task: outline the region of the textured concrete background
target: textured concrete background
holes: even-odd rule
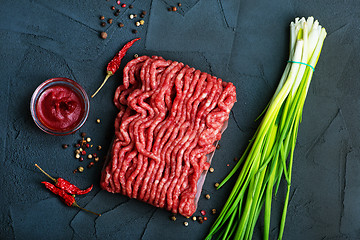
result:
[[[314,16],[327,30],[328,34],[310,88],[298,137],[293,170],[293,181],[285,231],[284,239],[360,239],[360,233],[360,123],[360,2],[332,0],[325,1],[235,0],[181,0],[182,6],[177,13],[167,11],[168,7],[178,3],[172,0],[122,1],[134,5],[133,9],[123,8],[117,18],[109,8],[113,5],[119,8],[114,0],[62,1],[26,0],[10,1],[2,0],[0,7],[0,67],[1,79],[0,104],[2,116],[0,123],[0,203],[0,239],[203,239],[215,217],[208,214],[208,220],[201,225],[191,221],[187,228],[181,224],[186,219],[180,216],[176,222],[171,222],[167,212],[125,197],[101,191],[98,185],[101,167],[100,163],[80,174],[71,173],[78,165],[86,166],[88,160],[81,163],[75,159],[72,146],[65,150],[60,147],[64,143],[73,144],[80,138],[79,134],[61,137],[47,135],[36,127],[30,115],[29,106],[32,93],[41,82],[52,77],[67,77],[79,82],[90,95],[104,78],[106,64],[125,43],[136,36],[143,38],[131,48],[122,65],[129,61],[134,53],[160,55],[168,59],[180,61],[234,83],[237,87],[238,101],[234,107],[229,122],[229,127],[224,134],[213,160],[214,173],[208,174],[202,194],[210,193],[211,200],[200,199],[198,210],[221,209],[233,184],[227,184],[223,190],[215,191],[213,184],[223,178],[235,164],[232,158],[240,156],[258,124],[254,120],[262,111],[273,94],[288,58],[289,24],[296,16]],[[112,99],[115,88],[122,82],[120,70],[91,102],[90,117],[81,130],[87,132],[95,144],[100,144],[107,150],[113,135],[113,122],[116,112]],[[99,218],[66,206],[39,183],[46,179],[34,166],[35,162],[55,176],[61,176],[83,188],[93,183],[96,188],[86,196],[77,198],[79,205],[104,214]],[[285,189],[283,184],[278,197],[274,200],[271,239],[276,238]],[[145,25],[137,29],[128,16],[132,13],[138,14],[146,9]],[[99,15],[114,18],[114,23],[104,28],[100,26]],[[262,219],[255,228],[254,239],[261,239]],[[99,37],[101,30],[106,30],[108,37],[105,41]],[[118,28],[117,22],[123,22],[126,27]],[[101,118],[101,124],[95,124],[95,118]],[[130,32],[136,28],[139,32],[135,35]],[[106,150],[98,154],[104,157]]]

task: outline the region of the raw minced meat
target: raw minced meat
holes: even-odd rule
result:
[[[115,93],[114,102],[119,111],[115,120],[115,137],[108,162],[104,166],[101,179],[102,188],[113,193],[121,193],[128,196],[188,217],[196,211],[196,194],[198,190],[197,183],[202,173],[208,169],[210,165],[206,156],[215,150],[214,143],[220,139],[223,125],[228,120],[230,111],[236,100],[236,94],[234,85],[178,62],[156,57],[141,56],[131,61],[125,66],[123,76],[123,84],[118,87]]]

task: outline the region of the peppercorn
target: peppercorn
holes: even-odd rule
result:
[[[185,221],[184,224],[184,226],[188,227],[186,226],[188,226],[188,222]]]
[[[119,9],[117,9],[116,12],[119,13],[122,11]]]
[[[201,225],[203,222],[203,221],[202,217],[198,217],[198,221]]]
[[[96,162],[100,161],[99,160],[99,157],[95,157],[94,160]]]
[[[106,39],[107,37],[107,33],[105,32],[101,32],[101,37],[102,39]]]
[[[207,219],[207,217],[204,217],[203,220],[206,221]]]
[[[96,122],[97,123],[99,124],[101,121],[100,119],[97,119]]]
[[[141,20],[139,21],[142,26],[145,22],[144,21],[144,20]]]
[[[94,162],[90,162],[87,167],[90,168],[94,165]]]
[[[80,157],[80,154],[76,154],[75,157],[77,159],[81,158]]]
[[[79,165],[78,170],[79,172],[83,172],[84,170],[84,168],[80,166]]]
[[[91,146],[87,143],[85,146],[87,147],[85,148],[89,148]]]
[[[79,150],[79,153],[83,151],[83,149],[81,148],[77,149]]]
[[[216,209],[212,209],[212,214],[216,214]]]
[[[110,24],[112,24],[113,18],[112,20],[111,18],[106,21]]]
[[[143,10],[141,13],[141,14],[146,15],[146,11]]]
[[[132,15],[131,13],[129,16],[130,19],[133,19],[134,17],[133,13]]]
[[[97,154],[95,153],[91,154],[94,156],[92,157],[97,157]]]
[[[80,150],[78,149],[76,149],[75,152],[75,154],[80,154]]]
[[[81,153],[82,155],[86,155],[86,151],[84,149]]]
[[[114,16],[119,16],[119,12],[115,11],[117,12],[114,12]]]
[[[219,183],[215,183],[214,185],[216,188],[219,187]]]
[[[134,14],[134,18],[137,18],[137,14]]]
[[[168,11],[172,11],[172,8],[168,8]]]
[[[140,26],[140,22],[138,21],[136,22],[135,23],[136,26]]]
[[[93,158],[92,154],[88,154],[88,158],[91,159]]]
[[[96,148],[99,150],[103,149],[102,148],[102,146],[100,145]]]
[[[220,145],[218,144],[217,143],[216,149],[220,149]]]
[[[91,142],[91,138],[88,137],[86,140],[87,142]]]
[[[111,6],[111,10],[115,10],[115,6]]]
[[[100,16],[100,20],[104,20],[106,18],[104,16]]]
[[[178,6],[181,7],[183,5],[180,3],[178,3]]]
[[[129,5],[129,8],[132,9],[133,7],[133,5]]]
[[[75,174],[78,170],[76,169],[72,171],[74,172],[73,173]]]
[[[211,167],[209,170],[212,174],[214,172],[214,168]]]
[[[68,148],[68,144],[63,144],[62,147],[64,149]]]
[[[84,161],[84,158],[82,157],[81,156],[79,160],[80,162]]]
[[[174,7],[172,7],[172,11],[177,11],[177,9],[174,5]]]
[[[75,144],[75,147],[79,148],[80,146],[80,144]]]
[[[126,6],[126,4],[122,4],[121,7],[125,8]]]
[[[118,26],[122,28],[123,26],[124,28],[124,24],[123,23],[119,23]]]
[[[138,54],[134,54],[134,57],[135,59],[139,57]]]
[[[138,33],[137,32],[137,30],[133,29],[132,32],[134,34]]]
[[[192,219],[194,221],[198,220],[197,219],[196,216],[193,216]]]
[[[203,216],[206,215],[206,211],[205,210],[201,210],[200,212]]]
[[[144,14],[140,14],[140,17],[143,18],[146,16]]]
[[[206,199],[210,199],[210,195],[208,194],[206,194],[205,197]]]
[[[173,217],[172,215],[170,219],[173,221],[176,221],[176,217],[173,215]]]
[[[106,24],[105,22],[101,22],[100,24],[103,28],[104,26],[105,28]]]

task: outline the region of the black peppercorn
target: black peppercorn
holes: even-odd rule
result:
[[[132,32],[134,34],[138,33],[137,32],[137,30],[133,29]]]

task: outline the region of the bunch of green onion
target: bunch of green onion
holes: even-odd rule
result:
[[[282,239],[289,199],[294,151],[298,130],[302,117],[302,111],[311,80],[326,36],[326,32],[312,16],[306,20],[297,18],[290,25],[290,54],[288,62],[275,93],[263,113],[263,119],[245,151],[235,167],[224,180],[220,183],[219,188],[224,184],[242,167],[234,187],[220,214],[207,235],[206,239],[210,239],[215,235],[220,239],[251,239],[257,220],[264,205],[264,223],[263,238],[268,240],[269,236],[272,195],[276,195],[283,175],[287,183],[287,190],[277,239]]]

